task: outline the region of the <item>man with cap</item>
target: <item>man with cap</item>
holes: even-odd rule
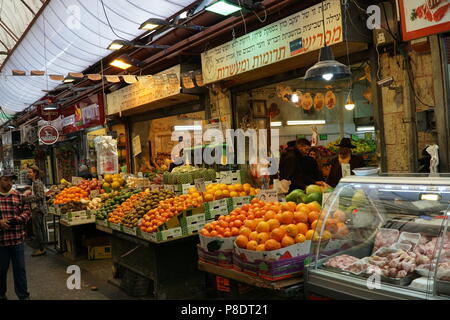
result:
[[[20,300],[29,300],[29,295],[27,285],[24,250],[25,233],[26,223],[30,219],[31,213],[30,206],[24,201],[24,197],[11,188],[16,177],[12,172],[5,170],[0,173],[0,300],[6,300],[7,282],[7,273],[9,268],[10,262],[12,262],[15,292]]]
[[[364,161],[361,157],[357,155],[353,155],[351,149],[355,148],[355,146],[351,144],[351,138],[342,138],[340,144],[336,145],[339,147],[339,152],[338,157],[332,160],[330,173],[327,180],[328,185],[334,188],[339,182],[341,178],[353,174],[352,171],[356,168],[365,167]]]

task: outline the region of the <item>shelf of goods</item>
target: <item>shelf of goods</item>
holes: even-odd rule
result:
[[[317,236],[319,240],[312,252],[311,262],[306,269],[305,287],[306,295],[315,295],[335,299],[428,299],[445,300],[450,298],[450,234],[448,228],[448,205],[450,198],[450,178],[439,177],[352,177],[343,178],[323,209]],[[327,231],[340,233],[340,237],[328,242],[322,241]]]

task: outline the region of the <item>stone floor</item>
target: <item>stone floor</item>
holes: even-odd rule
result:
[[[98,260],[94,261],[84,260],[73,262],[65,258],[50,248],[45,256],[35,257],[30,257],[33,249],[27,245],[25,252],[28,286],[32,301],[33,300],[127,300],[134,299],[122,291],[117,287],[107,282],[112,278],[112,265],[111,260]],[[66,283],[70,274],[66,273],[67,267],[71,265],[78,265],[81,270],[81,289],[68,290]],[[16,300],[17,298],[14,292],[14,287],[12,269],[11,265],[8,275],[8,288],[7,297],[11,300]],[[97,287],[96,291],[91,290],[92,286]]]

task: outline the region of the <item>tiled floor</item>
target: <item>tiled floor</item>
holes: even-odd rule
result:
[[[134,299],[122,291],[117,287],[108,283],[108,279],[112,278],[112,265],[111,260],[102,260],[92,261],[84,260],[72,262],[51,250],[47,250],[47,255],[38,257],[31,257],[32,249],[26,245],[26,263],[28,286],[32,300],[108,300],[112,299],[121,300],[125,300]],[[71,265],[78,265],[81,270],[81,289],[68,290],[66,282],[70,274],[66,273],[67,269]],[[17,298],[14,292],[14,287],[12,269],[11,265],[8,275],[8,288],[7,297],[11,300],[16,300]],[[91,290],[92,286],[98,287],[96,291]]]

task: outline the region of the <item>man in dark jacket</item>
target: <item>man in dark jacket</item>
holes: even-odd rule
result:
[[[308,151],[309,140],[304,139],[298,139],[294,148],[289,148],[286,154],[282,160],[280,160],[280,179],[291,180],[290,191],[296,189],[304,189],[309,185],[323,180],[316,161],[303,153]]]

